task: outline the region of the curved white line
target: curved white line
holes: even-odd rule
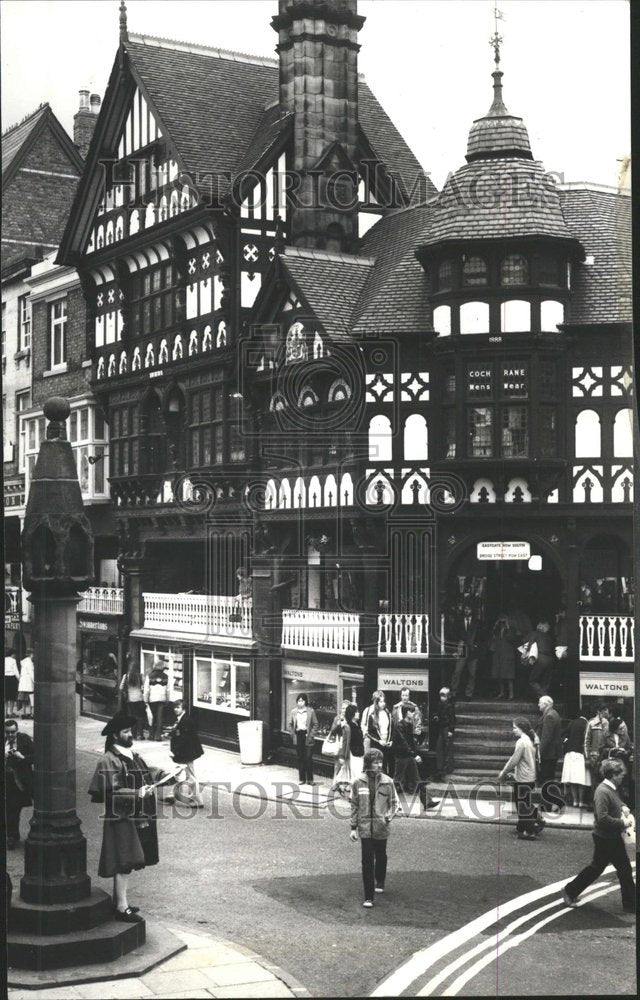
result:
[[[485,968],[501,957],[509,950],[523,943],[545,925],[570,912],[570,907],[566,907],[546,917],[521,934],[517,935],[498,947],[496,951],[485,956],[468,969],[461,975],[443,992],[443,996],[456,996],[464,985]],[[607,887],[592,893],[578,904],[579,906],[594,899],[615,891],[620,887],[615,883]]]
[[[400,996],[414,981],[422,976],[438,961],[444,958],[451,952],[463,945],[488,927],[509,915],[547,896],[559,893],[560,889],[566,885],[568,876],[558,881],[515,898],[488,911],[429,946],[414,953],[407,961],[379,983],[371,993],[370,997],[387,997]],[[613,871],[612,866],[608,866],[603,874]]]
[[[551,902],[544,905],[519,917],[500,931],[495,938],[491,937],[475,946],[472,950],[461,955],[430,980],[416,996],[429,996],[451,975],[474,958],[490,949],[494,949],[511,935],[515,930],[541,914],[547,911],[564,905],[560,897]],[[587,902],[591,898],[591,894],[580,901]]]

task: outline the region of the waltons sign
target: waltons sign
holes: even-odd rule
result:
[[[580,695],[584,696],[603,697],[634,698],[635,692],[634,674],[587,672],[580,672]]]

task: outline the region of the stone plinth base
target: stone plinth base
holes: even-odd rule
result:
[[[75,965],[64,968],[34,970],[12,967],[11,946],[13,935],[9,935],[9,957],[8,984],[9,988],[38,989],[67,986],[89,982],[109,981],[141,976],[185,949],[186,945],[162,924],[154,923],[147,927],[140,944],[132,950],[110,962],[98,965],[86,961],[86,957],[76,959]],[[113,922],[102,927],[130,928],[145,927],[144,924],[130,925]]]
[[[92,928],[112,920],[112,897],[101,889],[93,888],[89,896],[77,902],[48,905],[40,905],[27,902],[19,898],[13,900],[10,912],[9,929],[13,934],[54,935],[67,934]]]
[[[43,935],[23,932],[10,932],[7,937],[7,947],[8,965],[19,969],[40,970],[65,968],[71,966],[114,962],[143,944],[145,940],[145,922],[131,924],[118,922],[112,919],[97,926],[68,933]]]

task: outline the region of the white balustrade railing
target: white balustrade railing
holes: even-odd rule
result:
[[[282,611],[282,646],[291,649],[344,653],[359,655],[360,614],[356,613],[309,609],[287,609]]]
[[[204,635],[217,635],[249,638],[252,634],[252,609],[249,601],[240,602],[237,597],[185,594],[143,593],[145,626],[168,632],[176,631]]]
[[[601,662],[605,661],[626,662],[634,662],[634,617],[625,615],[581,615],[579,624],[580,628],[579,648],[581,661]]]
[[[429,615],[419,613],[384,613],[378,615],[378,654],[382,656],[429,656]]]
[[[124,605],[123,588],[109,587],[91,587],[82,594],[82,599],[76,609],[81,612],[115,615],[123,615]]]

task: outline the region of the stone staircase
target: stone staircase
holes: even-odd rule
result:
[[[456,705],[457,722],[454,745],[454,782],[475,783],[483,781],[496,782],[496,776],[513,752],[515,741],[512,730],[512,722],[518,715],[527,718],[535,730],[540,718],[536,705],[529,701],[478,700],[466,701],[460,699]],[[562,716],[562,706],[555,705],[558,710]],[[560,761],[558,775],[561,768]]]

